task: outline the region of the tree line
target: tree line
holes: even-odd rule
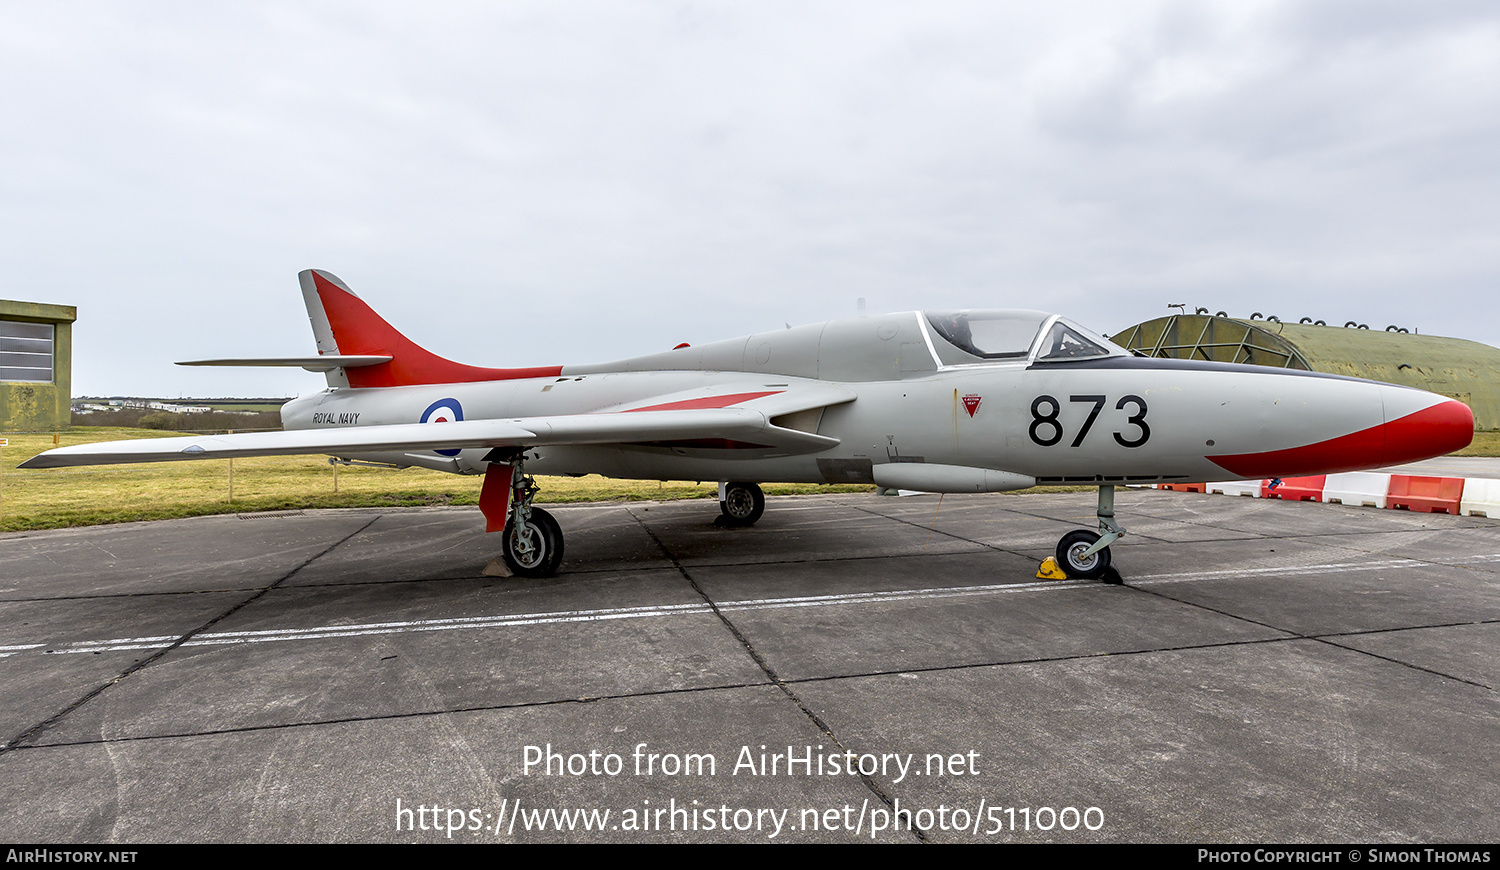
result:
[[[198,432],[251,431],[282,428],[280,414],[278,410],[246,413],[222,411],[191,413],[176,413],[148,409],[121,408],[108,411],[95,411],[91,413],[72,413],[71,421],[73,426],[144,428],[169,431]]]

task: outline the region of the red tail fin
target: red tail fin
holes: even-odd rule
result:
[[[430,352],[405,337],[352,292],[336,277],[320,270],[307,270],[300,275],[305,297],[320,353],[388,355],[391,361],[377,365],[344,369],[349,385],[356,388],[474,382],[539,377],[560,376],[561,366],[503,369],[476,367],[454,362]],[[323,335],[324,322],[329,334]]]

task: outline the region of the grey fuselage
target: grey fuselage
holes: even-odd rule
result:
[[[302,429],[420,422],[433,405],[449,401],[468,419],[527,418],[610,412],[660,396],[730,384],[748,393],[833,383],[847,389],[850,399],[773,420],[777,425],[838,439],[838,445],[815,453],[791,454],[749,445],[724,446],[694,442],[539,447],[526,453],[528,473],[571,475],[595,473],[617,478],[826,483],[873,483],[882,464],[909,463],[1002,471],[1046,482],[1113,483],[1178,479],[1222,479],[1234,476],[1209,458],[1282,451],[1377,427],[1445,400],[1428,392],[1367,381],[1260,367],[1137,358],[1057,317],[1034,312],[1036,337],[1020,355],[987,359],[959,348],[919,311],[784,329],[605,364],[566,366],[554,377],[366,389],[333,388],[291,401],[282,410],[285,429]],[[464,473],[484,471],[486,450],[464,450],[452,456],[429,452],[345,457]],[[1100,343],[1100,354],[1048,360],[1043,339],[1056,324],[1067,324]]]

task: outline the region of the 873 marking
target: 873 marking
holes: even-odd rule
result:
[[[1058,444],[1064,436],[1064,430],[1059,418],[1062,404],[1051,395],[1040,395],[1031,404],[1032,421],[1029,428],[1029,435],[1032,441],[1040,446],[1049,447]],[[1112,433],[1114,440],[1123,447],[1132,448],[1140,447],[1150,439],[1151,430],[1145,420],[1148,408],[1144,399],[1134,394],[1121,397],[1114,405],[1115,410],[1124,410],[1127,405],[1134,405],[1137,411],[1126,419],[1126,425],[1136,427],[1135,437],[1127,438],[1120,430]],[[1108,399],[1102,395],[1070,395],[1069,402],[1092,404],[1087,417],[1070,444],[1074,448],[1079,447],[1096,421]],[[1050,407],[1044,414],[1043,407]]]

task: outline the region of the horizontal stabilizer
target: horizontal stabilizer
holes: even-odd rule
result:
[[[371,366],[391,361],[393,357],[386,355],[354,355],[327,354],[312,357],[251,358],[180,361],[176,365],[187,366],[264,367],[298,367],[315,372],[325,372],[340,368],[353,368]]]

